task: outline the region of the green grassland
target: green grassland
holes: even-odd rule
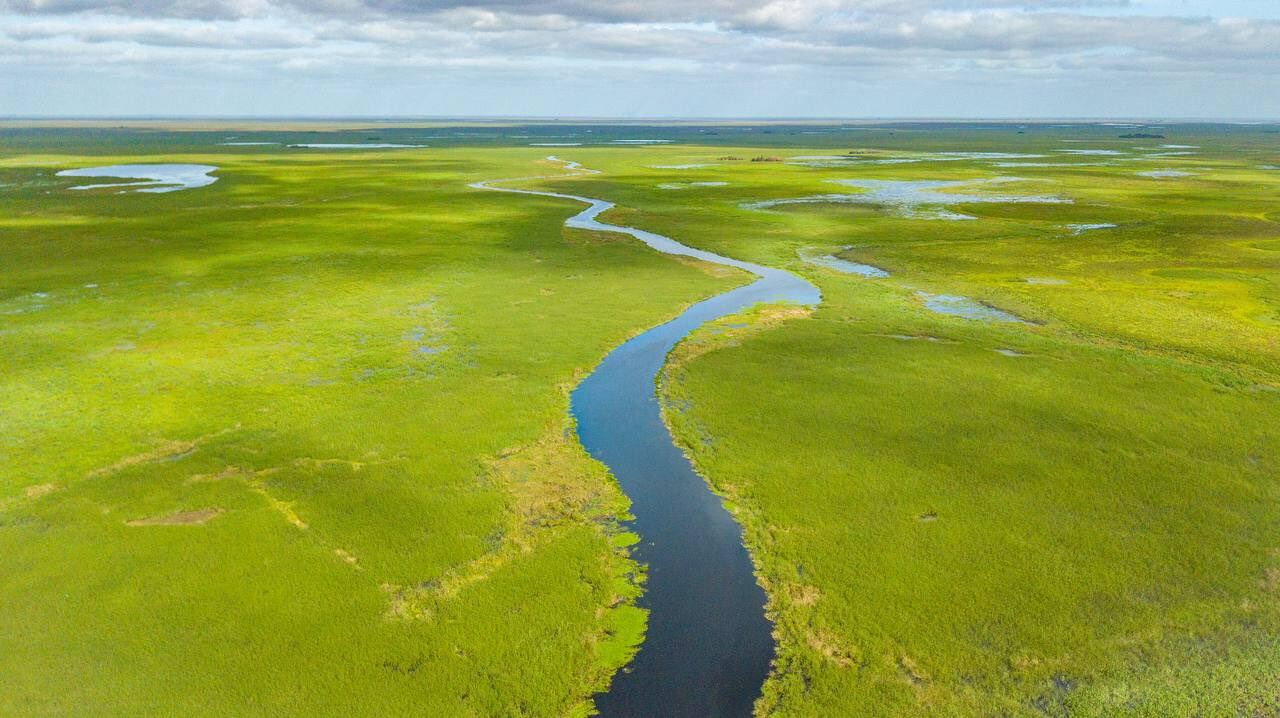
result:
[[[643,631],[620,491],[571,437],[566,390],[616,343],[745,278],[656,254],[625,238],[562,229],[569,203],[467,189],[473,180],[558,173],[540,158],[553,151],[604,174],[526,182],[618,202],[607,221],[658,231],[697,247],[806,274],[824,293],[813,313],[760,309],[701,330],[678,348],[660,388],[675,435],[743,522],[777,628],[779,659],[757,711],[798,716],[1270,715],[1280,711],[1280,178],[1280,141],[1270,130],[1195,126],[1156,140],[1119,139],[1116,127],[926,127],[910,125],[816,133],[812,128],[608,128],[609,136],[674,137],[667,146],[519,148],[502,131],[552,140],[564,127],[488,131],[421,150],[338,152],[216,146],[226,132],[17,130],[0,138],[0,684],[0,714],[307,714],[559,715],[584,712]],[[828,179],[974,179],[1013,175],[1023,179],[984,192],[1061,195],[1073,204],[974,204],[956,208],[977,221],[913,220],[867,205],[810,204],[751,211],[742,202],[843,192]],[[68,192],[59,168],[146,161],[213,163],[221,180],[207,188],[161,195]],[[850,152],[884,160],[940,151],[1034,152],[1074,166],[999,168],[990,160],[811,166],[749,159]],[[967,295],[1029,320],[999,325],[930,313],[915,291]],[[863,279],[804,263],[800,251],[832,252],[891,271],[890,279]],[[352,135],[258,130],[237,139],[346,142]],[[1132,159],[1163,143],[1200,145],[1195,154]],[[378,141],[411,141],[425,130],[378,128]],[[1059,155],[1072,147],[1123,150],[1125,158]],[[1166,180],[1138,176],[1155,168],[1196,173]],[[1104,222],[1117,227],[1073,234],[1065,225]]]
[[[577,710],[627,656],[642,627],[617,524],[626,500],[568,433],[567,389],[614,344],[732,282],[612,237],[562,232],[566,203],[467,189],[471,180],[559,171],[531,150],[504,153],[113,156],[112,162],[180,160],[217,164],[221,181],[200,190],[148,195],[65,191],[74,179],[52,178],[50,169],[99,163],[71,155],[14,155],[3,159],[0,220],[2,262],[0,418],[0,714],[196,715],[299,714],[551,715]]]
[[[975,161],[819,168],[730,163],[685,173],[727,186],[639,193],[640,184],[608,196],[644,208],[643,227],[673,233],[696,245],[803,272],[822,287],[825,303],[809,317],[779,324],[771,311],[725,320],[682,345],[664,384],[669,419],[702,473],[729,498],[747,529],[777,625],[782,656],[758,710],[783,715],[1051,715],[1248,716],[1280,713],[1280,249],[1275,211],[1280,175],[1255,168],[1269,155],[1217,150],[1207,141],[1203,156],[1159,158],[1158,164],[1198,173],[1194,177],[1162,180],[1134,176],[1149,163],[1015,170],[1028,181],[999,187],[1000,193],[1059,194],[1074,204],[976,204],[957,208],[979,220],[952,222],[900,218],[882,209],[836,204],[793,205],[766,213],[740,209],[742,200],[837,192],[823,178],[963,179],[1012,173]],[[1033,325],[992,324],[929,313],[916,298],[914,289],[970,296],[1026,317]],[[891,270],[892,279],[870,280],[802,264],[796,253],[810,247]],[[1099,221],[1119,226],[1073,235],[1064,225]],[[683,152],[678,162],[716,162],[712,154]]]

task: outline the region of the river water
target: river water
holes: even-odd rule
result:
[[[668,237],[627,226],[609,225],[596,218],[615,205],[602,200],[558,193],[511,189],[483,182],[472,187],[559,198],[588,205],[564,223],[571,228],[628,234],[658,251],[737,268],[757,275],[753,282],[694,304],[676,317],[633,338],[612,350],[571,394],[571,410],[582,446],[608,467],[632,502],[629,528],[641,537],[632,555],[648,569],[641,605],[650,612],[644,642],[630,665],[616,675],[608,692],[596,696],[597,706],[604,716],[749,716],[774,656],[772,625],[764,615],[766,595],[759,586],[738,525],[675,444],[661,416],[655,382],[673,346],[697,327],[760,303],[787,302],[812,305],[821,301],[818,289],[798,275],[688,247]],[[587,172],[575,163],[564,163],[570,171]]]

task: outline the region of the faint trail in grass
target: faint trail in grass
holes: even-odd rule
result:
[[[577,424],[578,438],[590,454],[608,467],[632,502],[632,529],[642,538],[633,555],[648,568],[642,605],[650,612],[645,640],[629,668],[616,675],[609,691],[596,697],[597,707],[605,716],[748,716],[760,694],[774,654],[772,626],[764,614],[765,594],[756,581],[739,526],[675,444],[662,418],[654,383],[673,346],[697,327],[760,303],[792,302],[812,306],[820,301],[819,289],[795,274],[688,247],[668,237],[631,227],[602,223],[596,217],[615,206],[607,201],[573,195],[493,186],[498,180],[472,184],[474,188],[565,199],[589,205],[564,223],[569,228],[629,234],[657,251],[744,270],[758,277],[755,281],[693,305],[673,320],[648,330],[615,348],[571,394],[571,409]],[[551,158],[577,174],[595,173],[579,164]]]

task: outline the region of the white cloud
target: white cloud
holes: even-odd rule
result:
[[[942,77],[963,80],[966,73],[985,77],[990,93],[1038,93],[1030,82],[1098,82],[1144,74],[1161,86],[1162,103],[1177,95],[1179,77],[1247,78],[1250,85],[1280,90],[1273,78],[1280,74],[1280,20],[1247,12],[1236,18],[1159,11],[1161,3],[1118,0],[675,0],[237,0],[0,0],[0,100],[11,96],[29,105],[39,92],[17,86],[34,71],[90,82],[104,73],[133,77],[190,75],[191,81],[215,85],[247,74],[282,81],[319,72],[336,82],[345,73],[393,89],[406,81],[397,70],[434,68],[445,81],[462,80],[475,98],[487,91],[470,80],[479,70],[524,76],[530,87],[563,81],[560,69],[592,67],[603,92],[620,92],[616,80],[662,82],[664,72],[703,77],[709,90],[728,92],[726,81],[745,82],[733,92],[750,92],[749,77],[801,71],[843,86],[878,82],[869,74],[891,74],[896,82],[932,86]],[[1276,115],[1280,100],[1263,98],[1259,108]],[[782,108],[774,114],[806,114],[803,110]],[[27,106],[23,115],[48,111]]]

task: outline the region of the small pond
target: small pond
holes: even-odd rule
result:
[[[163,193],[209,186],[219,179],[211,174],[219,168],[214,166],[193,164],[126,164],[62,170],[56,176],[72,177],[128,179],[140,181],[120,183],[103,183],[73,186],[70,190],[88,190],[102,188],[138,188],[124,191],[147,193]]]
[[[914,219],[957,220],[972,220],[977,218],[945,209],[946,205],[980,203],[1048,203],[1052,204],[1071,203],[1071,199],[1048,195],[978,194],[945,191],[965,186],[1002,184],[1021,180],[1015,178],[1004,177],[982,180],[943,181],[929,180],[830,180],[828,182],[866,190],[856,194],[831,194],[758,201],[740,205],[747,209],[761,209],[794,204],[835,203],[883,206],[899,216]]]

